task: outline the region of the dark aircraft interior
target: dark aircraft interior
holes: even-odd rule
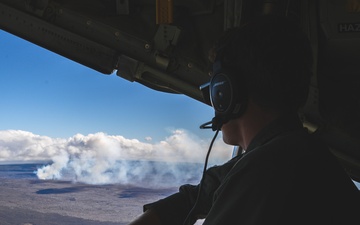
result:
[[[211,72],[208,56],[208,51],[224,30],[244,24],[256,15],[271,14],[279,14],[297,18],[310,39],[313,49],[315,68],[307,103],[300,112],[305,127],[316,136],[326,142],[345,168],[353,180],[360,182],[360,0],[354,0],[0,0],[0,29],[13,34],[106,75],[116,73],[121,78],[142,84],[157,91],[179,94],[183,94],[204,104],[210,104],[208,97],[201,92],[199,87],[209,81]]]

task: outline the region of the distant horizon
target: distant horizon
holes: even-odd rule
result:
[[[86,135],[77,134],[70,138],[66,139],[52,138],[45,136],[36,135],[29,132],[16,130],[6,131],[0,131],[0,159],[3,165],[8,161],[7,165],[12,165],[8,162],[16,163],[23,162],[27,163],[34,162],[47,162],[35,171],[38,178],[43,179],[68,180],[79,181],[91,184],[118,183],[129,183],[136,184],[149,177],[148,171],[157,171],[158,176],[153,176],[153,181],[155,182],[165,176],[170,176],[179,181],[185,181],[191,177],[199,176],[203,173],[197,169],[193,171],[189,171],[185,168],[181,167],[180,163],[195,163],[202,167],[209,145],[208,141],[200,140],[192,134],[185,130],[175,130],[170,136],[159,142],[140,141],[136,139],[128,139],[122,136],[110,135],[103,133],[98,133]],[[232,150],[232,146],[225,146],[221,140],[214,143],[208,165],[221,164],[227,161],[231,158]],[[157,162],[157,165],[153,165],[152,162]]]
[[[29,166],[33,165],[40,166],[50,165],[54,162],[48,161],[28,162],[22,161],[24,162],[17,162],[13,164],[9,162],[0,162],[0,176],[2,171],[2,166],[20,166],[24,165]],[[111,183],[97,184],[95,183],[93,184],[81,181],[81,180],[77,181],[69,179],[40,179],[40,178],[36,176],[35,169],[32,174],[37,177],[37,180],[49,180],[58,181],[62,182],[63,181],[75,183],[83,183],[89,185],[98,185],[119,184],[124,184],[118,180]],[[198,171],[191,171],[193,172],[193,176],[198,176],[198,180],[200,181],[200,176],[201,178],[203,165],[202,163],[193,163],[198,165]],[[168,188],[170,187],[175,188],[187,182],[184,180],[180,180],[178,184],[171,183],[171,185],[166,186],[166,185],[161,188]],[[137,183],[129,182],[125,184],[128,184],[129,184],[133,186],[137,186],[141,187],[145,184],[141,183]],[[360,183],[356,181],[353,181],[356,187],[360,190]],[[164,167],[164,170],[168,169],[170,171],[174,172],[173,168],[168,168]],[[152,187],[151,183],[150,186],[147,180],[147,185],[145,186]],[[183,171],[181,172],[187,173],[190,171]],[[14,179],[20,179],[18,178],[11,178]],[[0,177],[0,179],[5,177]],[[177,173],[180,172],[179,170]],[[192,164],[191,161],[190,164]],[[177,163],[176,161],[175,164]],[[182,162],[185,163],[187,162]]]
[[[99,173],[88,168],[88,170],[83,169],[78,175],[73,169],[79,169],[74,167],[62,168],[58,171],[56,171],[59,175],[47,177],[41,177],[43,170],[45,170],[52,167],[54,162],[19,163],[13,164],[0,164],[0,179],[33,179],[46,181],[47,180],[60,181],[58,182],[66,181],[74,183],[90,185],[106,185],[113,184],[130,185],[136,187],[141,187],[145,186],[149,188],[176,188],[185,183],[190,183],[195,184],[199,183],[202,173],[203,164],[199,163],[185,162],[175,162],[131,160],[119,160],[118,162],[111,165],[114,167],[107,167]]]

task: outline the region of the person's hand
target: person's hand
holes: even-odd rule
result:
[[[150,209],[146,211],[129,224],[127,225],[161,225],[161,222],[158,216],[153,210]]]

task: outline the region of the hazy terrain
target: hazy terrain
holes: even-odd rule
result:
[[[176,189],[151,189],[127,186],[115,185],[90,185],[60,181],[47,181],[32,179],[18,179],[0,178],[0,224],[33,225],[81,224],[85,224],[90,225],[97,224],[101,225],[126,224],[142,212],[142,205],[164,197],[176,191]]]

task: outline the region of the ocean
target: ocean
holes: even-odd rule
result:
[[[49,164],[46,162],[44,163],[38,163],[18,164],[0,164],[0,178],[17,179],[37,179],[36,173],[35,173],[37,169],[43,167],[43,166]]]

